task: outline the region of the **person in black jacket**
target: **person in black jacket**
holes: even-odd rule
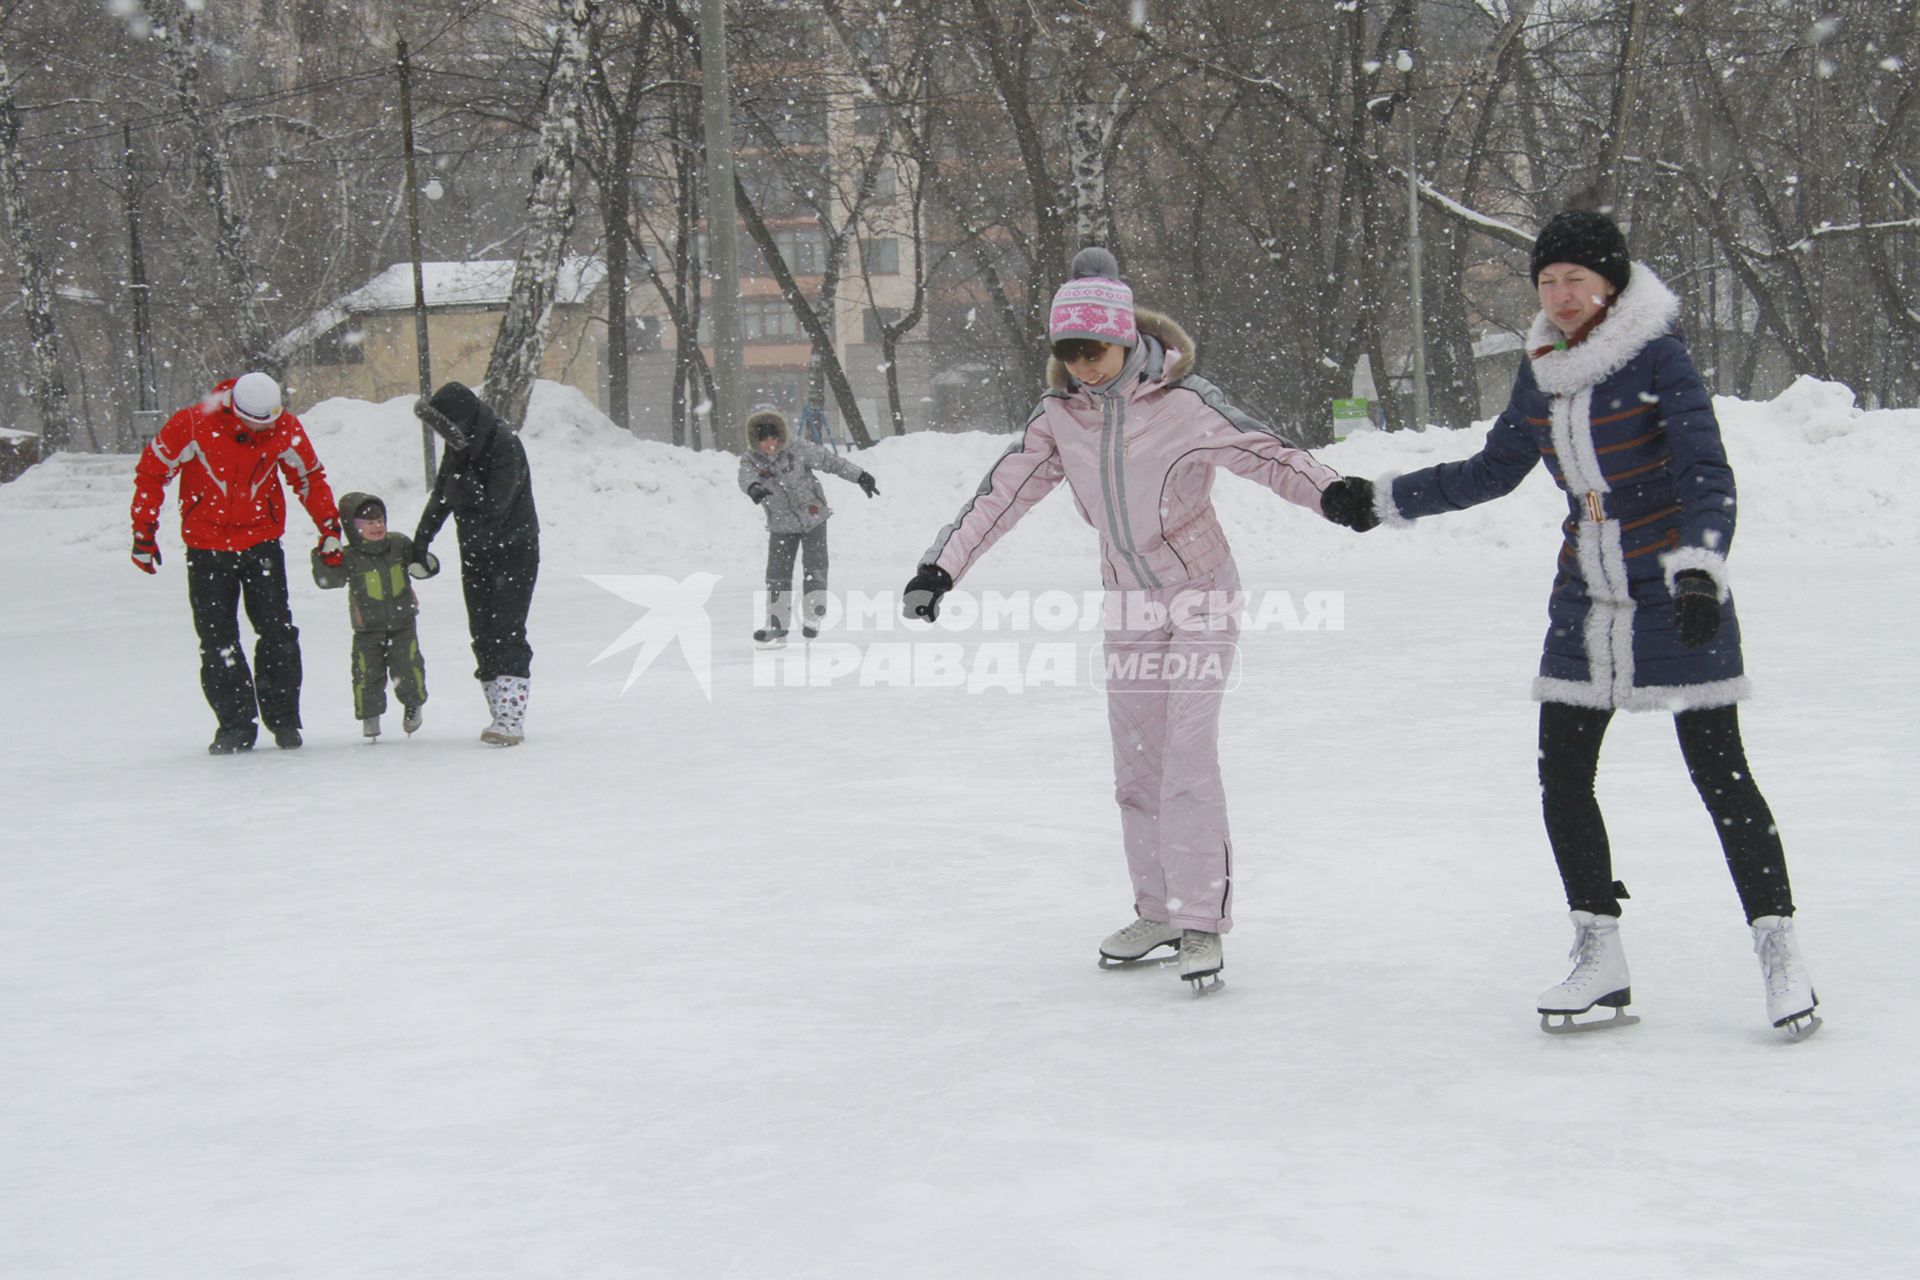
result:
[[[413,557],[423,565],[432,539],[451,512],[455,522],[477,679],[483,684],[492,719],[481,740],[502,746],[523,742],[532,653],[525,627],[539,566],[539,529],[526,454],[521,441],[468,386],[449,381],[430,398],[417,401],[414,412],[443,439],[446,446],[434,488],[422,513],[413,541]]]

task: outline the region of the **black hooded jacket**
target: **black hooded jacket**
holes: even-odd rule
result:
[[[535,508],[528,463],[522,443],[470,389],[459,383],[448,383],[433,395],[431,405],[471,437],[465,448],[445,448],[433,491],[423,510],[414,539],[415,554],[423,553],[450,513],[455,518],[462,558],[486,560],[515,559],[538,555],[539,522]]]

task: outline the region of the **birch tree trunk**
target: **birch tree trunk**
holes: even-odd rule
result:
[[[248,226],[238,201],[225,130],[218,110],[205,101],[200,86],[199,47],[194,12],[197,8],[179,0],[143,0],[157,38],[161,40],[164,59],[172,76],[175,98],[186,120],[193,147],[196,178],[215,216],[214,248],[232,306],[244,363],[250,368],[260,370],[279,380],[284,377],[285,360],[273,352],[272,337],[260,303],[261,274],[248,248]]]
[[[1068,119],[1069,175],[1077,247],[1098,246],[1110,248],[1115,244],[1111,197],[1108,188],[1108,165],[1118,118],[1118,102],[1126,93],[1124,85],[1113,101],[1096,100],[1084,82],[1075,86]]]
[[[508,305],[489,360],[482,394],[497,414],[516,430],[523,421],[544,350],[566,240],[574,221],[573,176],[589,57],[589,30],[599,8],[598,0],[566,0],[560,22],[527,208],[527,229],[516,264]]]
[[[25,171],[19,155],[20,126],[16,98],[16,83],[9,65],[0,59],[0,206],[4,212],[5,231],[20,268],[22,304],[32,361],[32,395],[41,419],[41,455],[68,449],[73,441],[73,422],[59,356],[52,275],[38,242],[34,239],[25,192]]]

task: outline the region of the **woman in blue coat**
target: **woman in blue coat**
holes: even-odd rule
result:
[[[1735,486],[1709,396],[1676,329],[1680,301],[1645,265],[1631,262],[1621,230],[1604,214],[1571,210],[1549,220],[1537,238],[1530,265],[1541,302],[1510,400],[1477,456],[1380,481],[1373,496],[1382,522],[1393,523],[1465,508],[1508,494],[1540,463],[1569,497],[1535,696],[1540,703],[1539,766],[1545,821],[1575,927],[1573,972],[1538,1001],[1543,1028],[1554,1031],[1633,1022],[1623,1012],[1632,994],[1618,926],[1624,887],[1613,879],[1609,843],[1593,789],[1603,735],[1616,710],[1671,712],[1691,779],[1712,816],[1760,956],[1771,1021],[1797,1037],[1818,1027],[1817,1000],[1793,930],[1794,908],[1781,840],[1745,761],[1735,704],[1747,695],[1738,622],[1728,587],[1727,561],[1735,526]],[[1615,1010],[1613,1019],[1579,1024],[1572,1018],[1597,1006]]]

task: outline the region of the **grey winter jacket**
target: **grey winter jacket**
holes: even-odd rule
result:
[[[750,495],[756,485],[768,492],[762,505],[770,533],[803,534],[826,522],[832,513],[814,470],[824,470],[856,484],[865,472],[851,461],[809,441],[794,440],[784,416],[772,411],[761,411],[748,418],[749,452],[740,459],[738,486]],[[754,427],[764,424],[778,427],[782,446],[770,455],[751,445]]]

